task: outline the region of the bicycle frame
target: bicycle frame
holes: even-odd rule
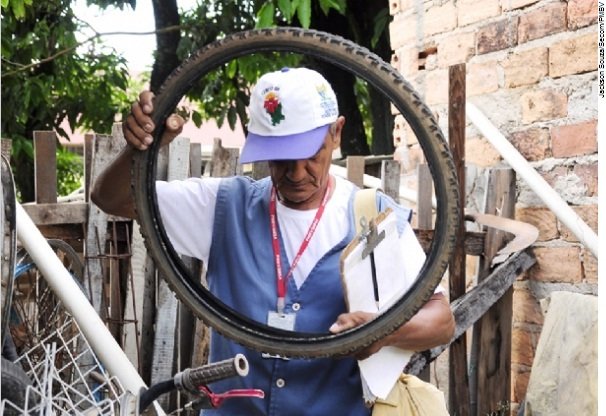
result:
[[[109,331],[91,304],[58,258],[44,237],[20,204],[16,202],[16,225],[18,238],[54,292],[74,318],[100,361],[110,373],[118,378],[126,390],[137,396],[142,389],[147,387],[138,372]],[[159,406],[155,403],[156,411],[161,415],[165,414]]]

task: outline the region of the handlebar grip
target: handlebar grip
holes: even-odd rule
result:
[[[174,376],[174,382],[176,387],[184,389],[193,393],[197,393],[199,385],[206,385],[216,381],[236,376],[246,376],[249,371],[249,366],[246,357],[242,354],[237,354],[232,358],[214,363],[208,364],[204,366],[192,369],[187,369],[179,373]]]

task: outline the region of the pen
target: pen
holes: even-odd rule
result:
[[[376,273],[375,261],[374,256],[374,252],[372,251],[368,254],[370,255],[371,271],[372,276],[373,290],[374,298],[377,309],[378,311],[379,309],[379,295],[377,278]]]

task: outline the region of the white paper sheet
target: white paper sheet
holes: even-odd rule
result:
[[[406,255],[402,251],[402,247],[398,236],[396,215],[392,212],[377,225],[377,232],[385,231],[385,239],[374,249],[375,265],[379,294],[379,312],[386,309],[394,302],[402,296],[417,276],[406,272]],[[374,401],[374,396],[385,399],[395,384],[414,351],[408,351],[393,347],[384,347],[380,351],[368,358],[358,362],[363,380],[372,396],[364,398],[370,402]],[[365,247],[365,243],[360,243],[345,256],[341,260],[343,282],[350,311],[362,311],[376,313],[377,309],[374,297],[370,259],[370,255],[362,260],[362,251]]]

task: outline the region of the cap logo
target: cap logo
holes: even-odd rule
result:
[[[282,112],[282,105],[279,100],[277,95],[273,91],[269,91],[265,96],[263,105],[265,110],[271,117],[272,126],[275,126],[285,119],[285,117]]]
[[[320,105],[323,111],[320,118],[329,118],[337,115],[338,111],[336,107],[336,103],[328,94],[328,87],[324,84],[320,84],[316,86],[316,90],[320,97]]]

